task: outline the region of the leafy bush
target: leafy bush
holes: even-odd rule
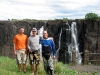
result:
[[[88,13],[85,15],[85,19],[90,21],[94,21],[98,19],[99,19],[99,18],[98,14],[94,13],[90,12],[92,13]]]

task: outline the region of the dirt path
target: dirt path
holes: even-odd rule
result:
[[[67,68],[79,71],[80,72],[84,72],[89,73],[93,74],[91,73],[97,72],[98,74],[99,75],[100,75],[100,66],[90,65],[77,65],[75,66],[67,66]]]

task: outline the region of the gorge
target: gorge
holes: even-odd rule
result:
[[[13,42],[12,42],[14,35],[18,33],[19,28],[22,26],[25,28],[25,34],[29,36],[30,36],[30,31],[31,33],[32,28],[36,27],[38,30],[43,26],[44,26],[44,30],[47,30],[49,34],[49,37],[53,37],[55,44],[56,50],[59,50],[58,55],[59,53],[59,57],[58,60],[64,62],[62,63],[67,63],[71,62],[69,60],[68,50],[68,46],[67,45],[72,42],[70,42],[71,38],[71,36],[67,36],[71,33],[70,30],[66,30],[68,29],[68,25],[66,25],[67,21],[59,20],[55,20],[41,21],[37,20],[25,21],[21,20],[23,21],[0,21],[0,35],[1,33],[0,38],[0,56],[6,56],[11,58],[15,58],[15,55],[13,53]],[[97,20],[93,22],[88,21],[84,19],[78,19],[74,20],[68,20],[69,26],[70,28],[72,23],[72,22],[76,22],[77,27],[78,39],[78,44],[79,52],[84,52],[85,49],[89,50],[89,52],[93,52],[100,53],[100,20]],[[83,56],[85,55],[81,54],[83,60],[84,59]],[[60,45],[59,43],[60,41]],[[41,33],[40,34],[41,36]]]

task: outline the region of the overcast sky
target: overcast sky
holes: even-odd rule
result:
[[[85,14],[91,12],[98,14],[100,17],[100,0],[0,0],[0,20],[15,19],[27,19],[25,18],[30,19],[55,19],[59,18],[57,19],[63,18],[76,19],[80,19],[85,18]]]

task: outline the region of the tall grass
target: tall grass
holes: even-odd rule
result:
[[[16,62],[16,60],[8,58],[9,57],[0,57],[0,75],[25,75],[23,72],[19,73],[18,70]],[[55,71],[55,75],[80,75],[77,71],[73,70],[67,68],[66,65],[60,62],[55,62],[54,65]],[[43,64],[42,61],[39,67],[39,75],[46,75],[43,67]],[[31,71],[29,63],[27,63],[27,71],[26,75],[30,75],[31,73]],[[81,75],[91,75],[89,74],[81,73]]]

